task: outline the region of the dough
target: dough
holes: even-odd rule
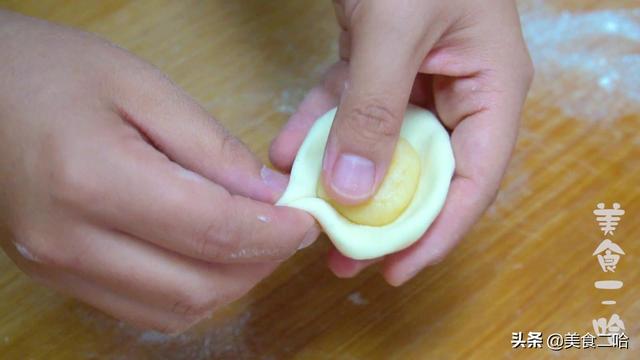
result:
[[[394,155],[403,157],[393,161],[388,174],[375,197],[363,206],[342,207],[334,208],[331,203],[321,197],[324,192],[319,184],[324,150],[331,126],[337,110],[331,110],[318,119],[312,127],[300,148],[293,165],[289,185],[276,205],[290,206],[309,212],[319,223],[340,252],[354,259],[371,259],[402,250],[418,240],[426,231],[440,211],[445,201],[455,166],[449,135],[432,113],[409,104],[401,130],[399,144]],[[414,163],[412,149],[418,157],[418,169],[406,170]],[[390,180],[392,184],[385,190],[385,182]],[[394,184],[401,184],[402,189],[394,189]],[[387,200],[376,203],[376,197]],[[407,204],[407,194],[412,196]],[[410,179],[417,174],[417,181]],[[408,146],[402,145],[405,140]]]

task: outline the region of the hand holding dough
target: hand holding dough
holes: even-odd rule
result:
[[[440,211],[445,201],[455,164],[448,133],[434,116],[426,110],[410,105],[406,112],[397,147],[387,174],[376,194],[367,202],[353,206],[346,206],[335,203],[327,197],[320,180],[324,150],[331,126],[337,109],[329,111],[315,122],[300,148],[293,165],[289,185],[277,204],[298,208],[306,211],[315,217],[336,247],[345,255],[354,259],[368,259],[383,256],[406,248],[422,236]]]

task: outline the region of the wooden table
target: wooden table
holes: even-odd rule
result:
[[[326,238],[294,256],[260,286],[213,319],[183,335],[171,338],[151,332],[139,332],[86,306],[37,285],[19,271],[7,258],[0,254],[0,359],[154,358],[171,359],[214,358],[340,358],[344,359],[397,358],[433,359],[466,358],[490,359],[513,358],[582,358],[640,359],[640,271],[640,188],[640,113],[599,121],[569,117],[545,100],[545,93],[533,92],[526,107],[520,141],[497,201],[459,247],[442,264],[426,270],[402,288],[392,288],[372,269],[351,280],[338,280],[325,267]],[[20,12],[96,32],[157,65],[201,103],[267,162],[267,146],[305,93],[336,57],[336,27],[329,1],[37,1],[4,1],[0,5]],[[510,348],[512,332],[574,333],[593,333],[592,319],[610,316],[614,311],[622,316],[631,340],[631,349],[562,350]],[[627,211],[613,238],[626,251],[615,273],[603,273],[592,253],[603,238],[592,212],[599,201],[609,205],[616,200]],[[613,292],[617,305],[600,305],[606,291],[593,288],[595,279],[623,279],[623,289]],[[561,1],[568,7],[604,6],[602,1]]]

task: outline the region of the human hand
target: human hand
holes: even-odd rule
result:
[[[278,198],[288,179],[263,167],[254,156],[195,103],[152,66],[94,36],[0,10],[0,217],[0,224],[13,238],[0,237],[1,245],[16,264],[30,276],[121,319],[143,327],[166,332],[179,332],[207,315],[216,308],[241,296],[295,251],[317,237],[312,217],[298,210],[270,205]]]
[[[323,83],[311,90],[271,146],[270,155],[272,163],[281,170],[289,170],[299,147],[315,119],[339,103],[324,155],[322,179],[328,194],[342,204],[356,204],[365,201],[373,195],[386,173],[398,137],[405,108],[409,101],[434,112],[450,132],[456,167],[446,202],[438,217],[421,239],[407,249],[385,257],[382,272],[389,284],[400,286],[423,268],[441,261],[477,220],[494,199],[516,140],[521,110],[533,75],[533,69],[521,32],[515,2],[508,0],[475,1],[471,0],[438,1],[434,0],[385,1],[334,0],[338,21],[342,30],[340,37],[340,61],[329,70]],[[351,277],[373,262],[383,260],[357,261],[343,256],[334,247],[329,254],[329,266],[338,277]]]

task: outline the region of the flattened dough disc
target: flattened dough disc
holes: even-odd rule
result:
[[[277,204],[297,208],[308,212],[318,221],[331,240],[340,252],[353,259],[371,259],[399,251],[411,245],[423,235],[441,210],[446,198],[455,167],[455,163],[449,135],[435,116],[425,109],[410,105],[406,111],[400,135],[413,147],[420,157],[421,169],[417,187],[413,198],[401,215],[391,223],[381,226],[369,226],[356,224],[346,219],[327,202],[317,196],[317,186],[320,179],[323,156],[327,139],[337,109],[330,110],[315,122],[300,148],[293,165],[289,185]]]

